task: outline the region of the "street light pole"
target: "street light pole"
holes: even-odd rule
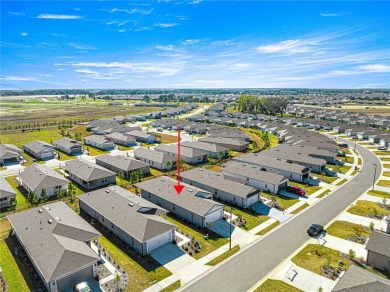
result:
[[[373,180],[372,191],[374,191],[375,180],[376,176],[377,164],[372,164],[375,165],[374,175]]]
[[[233,207],[231,206],[230,226],[230,235],[229,246],[229,250],[231,249],[232,233],[232,217]]]

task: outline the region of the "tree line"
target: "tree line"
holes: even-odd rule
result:
[[[279,97],[274,97],[270,98],[253,96],[247,95],[243,95],[238,98],[237,103],[237,107],[238,111],[246,113],[257,114],[276,115],[280,114],[282,116],[284,115],[287,109],[289,102],[289,98]]]

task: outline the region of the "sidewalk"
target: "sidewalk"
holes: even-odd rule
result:
[[[345,211],[338,217],[335,219],[338,220],[345,221],[363,225],[364,226],[369,227],[370,223],[373,222],[374,224],[375,229],[377,229],[382,230],[380,229],[386,230],[387,225],[385,220],[380,220],[367,217],[360,216],[352,214],[346,211]]]
[[[312,238],[310,243],[317,244],[319,244],[326,247],[340,251],[346,254],[348,254],[349,250],[351,249],[355,251],[356,253],[356,257],[362,257],[366,260],[367,252],[365,249],[365,245],[364,245],[347,240],[327,234],[322,238],[320,239]]]

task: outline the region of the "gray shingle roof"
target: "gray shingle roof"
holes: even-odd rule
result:
[[[0,158],[2,159],[6,159],[15,157],[19,157],[20,155],[23,151],[17,147],[13,145],[9,144],[0,144]]]
[[[53,141],[53,144],[56,144],[66,148],[69,149],[76,147],[79,147],[83,145],[79,142],[72,139],[66,138],[61,138],[61,139]]]
[[[372,251],[379,254],[383,255],[389,258],[390,258],[390,234],[387,234],[382,232],[374,231],[371,235],[366,246],[367,251]]]
[[[380,276],[365,270],[354,265],[351,265],[346,272],[338,282],[332,291],[337,292],[386,292],[390,291],[390,281]]]
[[[226,171],[227,172],[250,178],[268,183],[277,185],[278,184],[284,181],[288,180],[289,179],[281,175],[267,171],[263,171],[255,167],[244,164],[231,162],[231,163],[224,164],[227,165],[222,168],[222,172]]]
[[[27,143],[23,145],[24,147],[29,149],[36,153],[39,153],[45,150],[49,149],[53,149],[55,147],[43,141],[41,141],[35,140],[37,141],[32,141]]]
[[[85,203],[102,215],[108,220],[113,223],[127,233],[141,242],[145,242],[170,230],[175,229],[175,225],[174,225],[160,217],[159,215],[167,213],[168,211],[118,186],[113,186],[87,193],[78,197],[80,201]]]
[[[194,158],[205,156],[209,153],[205,151],[193,148],[183,147],[181,145],[180,149],[180,153],[183,157],[187,157]],[[164,144],[160,144],[155,147],[155,151],[163,152],[167,152],[171,154],[178,155],[178,146],[175,144],[169,144],[171,145]]]
[[[112,141],[110,141],[103,136],[99,135],[90,135],[92,136],[88,136],[84,138],[84,141],[90,141],[100,144],[111,142]]]
[[[198,193],[202,193],[211,194],[208,192],[200,189],[189,185],[184,183],[180,183],[185,187],[179,196],[174,189],[174,185],[177,185],[177,181],[165,176],[163,176],[154,179],[135,184],[135,186],[164,199],[193,213],[203,217],[215,206],[223,206],[209,199],[201,198],[197,196]]]
[[[167,161],[173,162],[177,162],[177,156],[168,155],[168,154],[149,149],[143,148],[144,147],[139,147],[134,151],[134,155],[136,158],[139,157],[159,163],[162,163],[164,166]]]
[[[127,135],[122,133],[115,132],[107,135],[105,137],[110,140],[117,140],[126,142],[131,143],[135,143],[136,141],[134,137],[132,136]]]
[[[197,182],[204,185],[220,190],[233,195],[241,197],[246,198],[254,193],[259,191],[252,187],[235,182],[234,181],[225,179],[223,174],[209,170],[201,168],[195,168],[181,173],[182,178]]]
[[[146,139],[154,135],[149,134],[139,130],[131,130],[133,131],[126,132],[126,134],[137,138],[142,138]]]
[[[100,235],[97,231],[74,212],[63,202],[54,203],[20,212],[7,216],[12,226],[15,230],[20,238],[25,248],[47,281],[51,281],[72,272],[89,264],[96,263],[99,259],[98,255],[84,242],[90,240]],[[50,219],[52,223],[48,223]]]
[[[25,170],[18,175],[31,189],[35,190],[39,190],[53,187],[67,184],[70,182],[61,175],[55,171],[45,165],[35,163],[23,169]]]
[[[286,159],[282,159],[268,156],[261,153],[248,153],[248,154],[240,156],[233,158],[233,160],[238,162],[243,163],[253,164],[261,166],[266,166],[271,168],[289,171],[297,173],[304,173],[310,170],[308,168],[298,164],[292,163],[288,163]],[[265,153],[267,152],[262,152]]]
[[[182,142],[181,145],[183,147],[195,148],[196,149],[204,150],[204,151],[216,153],[220,151],[222,152],[230,150],[228,148],[220,145],[209,143],[204,142],[200,141],[194,141],[192,142],[188,141],[184,141],[186,142]]]
[[[249,144],[250,143],[244,140],[226,137],[220,137],[206,136],[208,137],[200,138],[199,141],[204,142],[211,143],[228,145],[237,146],[244,146]]]
[[[111,176],[116,175],[115,172],[110,171],[105,168],[95,164],[79,159],[75,159],[66,162],[64,168],[66,170],[80,178],[86,181],[89,181],[103,178]]]
[[[15,191],[2,175],[0,175],[0,198],[4,198],[14,196],[16,195],[16,193]]]
[[[101,161],[125,171],[131,171],[137,169],[139,169],[145,167],[149,167],[149,164],[145,163],[141,161],[120,155],[118,155],[114,156],[105,154],[106,155],[102,155],[95,158],[96,162]]]

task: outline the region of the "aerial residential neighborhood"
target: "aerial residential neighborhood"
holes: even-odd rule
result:
[[[390,291],[390,146],[389,3],[385,1],[276,2],[266,1],[205,1],[39,1],[1,1],[0,146],[0,291],[101,292],[137,291],[154,292],[182,291],[275,292]]]

